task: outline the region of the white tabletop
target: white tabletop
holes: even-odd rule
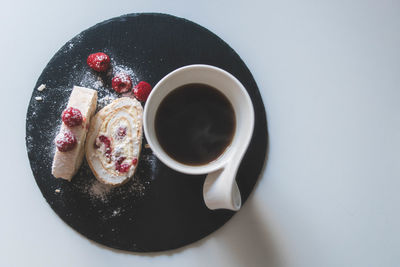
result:
[[[0,138],[2,143],[0,157],[1,166],[0,221],[0,266],[259,266],[296,267],[347,266],[400,266],[400,72],[400,2],[387,0],[375,1],[295,1],[160,1],[15,1],[1,4],[1,56],[0,71],[2,79],[1,131]],[[25,117],[32,90],[40,73],[53,55],[64,43],[83,30],[103,20],[128,13],[147,11],[167,13],[186,18],[206,27],[226,41],[240,55],[251,71],[261,91],[267,112],[270,146],[267,164],[254,191],[240,212],[222,228],[205,239],[192,245],[166,253],[142,254],[117,251],[93,243],[70,228],[55,214],[42,196],[32,176],[25,148]]]

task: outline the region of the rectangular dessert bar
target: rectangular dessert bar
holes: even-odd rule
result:
[[[97,103],[97,91],[95,90],[77,86],[74,86],[68,102],[67,108],[72,107],[80,110],[83,117],[82,125],[73,127],[69,127],[62,122],[60,129],[61,133],[67,128],[74,134],[77,140],[77,145],[72,150],[65,152],[61,152],[56,148],[52,166],[52,175],[57,178],[62,178],[70,181],[77,171],[82,163],[84,152],[84,145],[91,117],[92,117],[96,109]]]

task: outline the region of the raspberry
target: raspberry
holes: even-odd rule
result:
[[[115,166],[116,170],[120,172],[126,172],[130,169],[130,165],[126,163],[121,163],[127,158],[123,157],[119,157],[115,164]]]
[[[112,88],[118,93],[124,93],[129,91],[132,87],[132,81],[129,75],[121,72],[122,73],[118,73],[113,77],[112,82]]]
[[[98,138],[101,143],[104,143],[105,149],[105,156],[110,159],[111,157],[111,151],[112,153],[111,144],[111,140],[105,136],[103,135],[99,136]],[[99,147],[100,147],[100,143],[99,145],[96,141],[96,146]]]
[[[133,158],[132,163],[134,165],[136,165],[138,161],[138,159],[137,158]]]
[[[122,173],[127,172],[128,172],[131,166],[129,165],[130,164],[124,163],[120,165],[118,171]]]
[[[82,124],[83,118],[81,113],[80,110],[72,107],[68,107],[70,108],[65,109],[62,114],[62,120],[67,126],[71,127],[75,126],[80,125]]]
[[[104,143],[106,147],[110,147],[111,143],[110,139],[103,135],[99,136],[99,138],[100,142]]]
[[[117,131],[117,139],[124,139],[122,138],[126,136],[126,132],[127,128],[125,127],[119,127]]]
[[[115,163],[120,164],[126,159],[126,158],[127,157],[122,157],[118,158],[117,162]]]
[[[149,83],[142,81],[141,81],[134,87],[133,92],[135,96],[138,100],[143,102],[146,101],[152,89],[151,85]]]
[[[94,53],[89,55],[87,59],[87,63],[89,66],[89,67],[98,72],[102,72],[106,71],[109,67],[110,63],[110,59],[108,55],[104,53],[100,52],[96,53]]]
[[[72,150],[75,146],[77,142],[76,138],[71,131],[67,130],[66,130],[57,135],[57,136],[55,141],[57,149],[61,152],[66,152]]]

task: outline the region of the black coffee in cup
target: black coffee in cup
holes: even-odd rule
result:
[[[160,145],[167,154],[174,159],[184,164],[191,165],[204,165],[218,158],[230,144],[234,136],[236,125],[235,113],[232,105],[225,95],[216,89],[208,85],[204,84],[193,83],[184,85],[170,92],[161,102],[157,110],[155,118],[155,132]]]

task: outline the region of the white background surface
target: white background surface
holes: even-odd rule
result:
[[[400,266],[400,5],[399,1],[204,1],[36,1],[1,1],[0,30],[1,75],[0,136],[1,143],[0,234],[0,266],[275,266],[279,267],[370,266]],[[142,11],[163,12],[190,19],[211,30],[233,47],[245,62],[255,77],[266,105],[270,139],[269,157],[265,171],[252,195],[241,211],[220,230],[200,242],[176,251],[144,255],[111,250],[93,243],[78,234],[57,217],[43,198],[32,176],[25,149],[25,118],[28,102],[36,81],[48,61],[61,46],[79,32],[103,20],[123,14]]]

